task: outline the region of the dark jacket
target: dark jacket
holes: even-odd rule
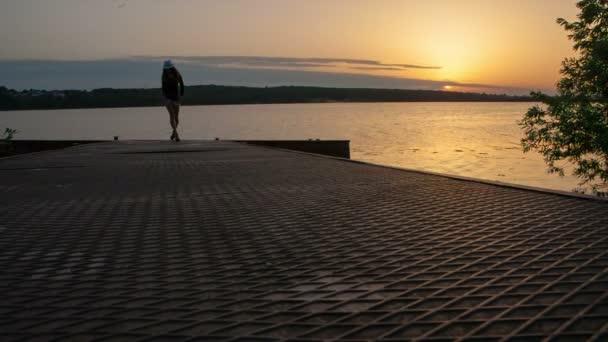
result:
[[[180,96],[184,96],[184,83],[181,75],[176,69],[174,74],[168,71],[163,71],[162,82],[162,91],[164,96],[168,99],[174,101],[179,101]]]

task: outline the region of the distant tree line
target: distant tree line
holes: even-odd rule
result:
[[[297,86],[267,87],[263,88],[231,86],[201,85],[186,87],[186,92],[182,102],[185,105],[260,104],[287,103],[362,102],[520,102],[533,100],[528,96],[515,96],[488,94],[422,90],[384,89],[305,87]],[[132,107],[159,106],[164,104],[160,89],[121,89],[105,88],[90,90],[64,90],[60,91],[26,90],[21,91],[0,87],[0,110],[53,109]]]

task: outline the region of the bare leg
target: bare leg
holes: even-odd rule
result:
[[[179,124],[179,119],[180,105],[178,104],[174,104],[174,112],[175,130],[175,137],[176,141],[180,141],[179,135],[177,132],[177,128]]]
[[[172,140],[174,136],[176,131],[177,126],[174,113],[174,109],[172,104],[168,103],[166,106],[167,109],[169,113],[170,119],[170,124],[173,131],[173,133],[171,137]]]

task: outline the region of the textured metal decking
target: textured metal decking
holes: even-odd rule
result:
[[[2,341],[23,340],[198,341],[351,340],[466,339],[587,340],[608,341],[608,203],[540,193],[224,142],[144,142],[89,145],[0,161],[0,333]]]

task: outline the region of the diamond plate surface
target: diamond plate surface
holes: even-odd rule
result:
[[[0,335],[2,341],[58,340],[65,341],[289,341],[520,340],[608,340],[608,203],[515,189],[224,142],[190,142],[175,144],[160,142],[130,142],[99,144],[0,160]]]

